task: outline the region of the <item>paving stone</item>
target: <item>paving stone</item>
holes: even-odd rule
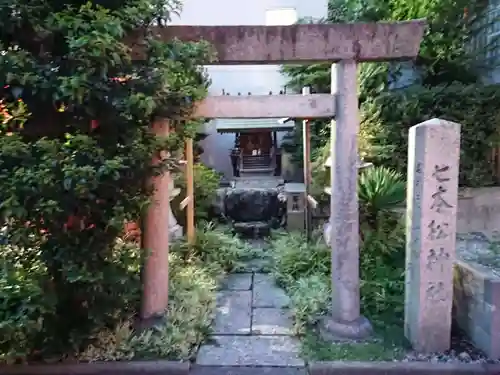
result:
[[[270,275],[264,274],[254,274],[253,292],[253,308],[266,307],[270,307],[279,308],[286,307],[289,303],[289,298],[286,294],[282,289],[275,285],[274,279]]]
[[[251,328],[251,315],[252,311],[251,306],[252,291],[222,291],[218,293],[214,332],[216,334],[224,334],[241,335],[250,334]]]
[[[293,335],[293,322],[289,310],[278,308],[257,308],[253,310],[252,325],[252,334],[259,335]]]
[[[269,259],[261,258],[257,258],[249,261],[245,263],[244,268],[245,272],[262,272],[268,270],[270,267],[270,261]]]
[[[262,250],[267,250],[265,249],[269,248],[269,242],[263,239],[251,239],[247,241],[250,246],[255,249]]]
[[[252,285],[252,273],[238,273],[236,274],[230,274],[224,282],[223,285],[223,289],[226,290],[236,291],[245,290],[250,290]]]
[[[211,344],[203,345],[199,350],[196,361],[197,365],[218,366],[255,366],[296,367],[305,366],[304,362],[299,356],[299,344],[297,339],[289,336],[213,336],[212,338],[215,342]]]

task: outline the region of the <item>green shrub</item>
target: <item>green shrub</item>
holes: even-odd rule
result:
[[[312,275],[328,275],[330,268],[330,249],[323,242],[321,238],[314,243],[307,244],[303,235],[298,233],[277,233],[271,243],[270,252],[273,265],[272,269],[272,273],[278,283],[288,289],[293,285],[295,281],[302,277],[306,277]]]
[[[132,318],[116,325],[114,329],[107,329],[99,332],[96,336],[94,342],[78,355],[79,360],[88,361],[100,361],[142,359],[154,359],[187,360],[193,356],[201,343],[208,337],[212,321],[214,317],[217,273],[211,268],[198,260],[192,260],[188,264],[176,254],[169,254],[170,274],[169,305],[167,313],[167,325],[158,328],[149,330],[137,335],[133,328]]]
[[[179,242],[172,245],[171,252],[178,253],[183,259],[188,260],[193,258],[199,259],[206,264],[214,264],[219,266],[225,271],[230,272],[240,268],[242,260],[249,256],[252,251],[248,245],[232,233],[230,228],[216,226],[212,223],[199,224],[199,228],[196,234],[196,242],[191,246],[184,242]]]
[[[399,173],[384,167],[373,167],[365,169],[361,173],[358,182],[358,198],[360,202],[360,221],[376,226],[379,215],[386,215],[386,216],[406,200],[406,184],[403,176]]]
[[[393,322],[400,322],[403,317],[404,301],[405,236],[405,228],[401,213],[396,210],[405,201],[406,195],[405,182],[402,175],[388,168],[382,167],[368,168],[362,172],[358,182],[358,192],[360,203],[360,233],[361,237],[360,254],[361,305],[364,313],[372,319],[376,325],[382,319],[385,325],[389,316]]]
[[[195,219],[196,222],[206,221],[211,219],[211,210],[215,199],[216,191],[219,187],[221,174],[201,163],[196,163],[194,166],[194,185]],[[180,210],[179,204],[186,195],[186,181],[184,173],[178,173],[175,177],[175,187],[180,188],[181,192],[178,197],[174,201],[172,206],[174,211],[174,214],[181,226],[186,226],[186,214],[185,210]]]
[[[4,245],[0,249],[0,364],[31,360],[62,359],[75,355],[81,360],[113,360],[165,358],[172,359],[189,359],[209,333],[214,311],[216,285],[225,272],[238,268],[241,259],[248,255],[248,247],[225,229],[208,224],[197,231],[197,240],[193,248],[180,241],[171,246],[169,257],[169,302],[166,325],[140,334],[134,331],[133,322],[140,309],[141,286],[140,279],[143,251],[135,244],[117,240],[108,261],[111,272],[109,282],[96,284],[96,288],[108,288],[100,294],[109,293],[106,308],[106,325],[98,320],[83,338],[75,337],[74,345],[64,348],[46,345],[59,340],[54,325],[60,317],[56,310],[58,296],[53,289],[50,276],[41,259],[43,253],[35,250],[24,251],[20,248]]]
[[[37,248],[28,250],[4,244],[0,249],[0,317],[1,321],[0,328],[0,362],[10,362],[42,359],[52,356],[63,356],[79,349],[88,344],[92,337],[105,327],[114,325],[122,318],[138,310],[141,289],[140,272],[142,261],[140,249],[135,245],[118,240],[112,250],[104,268],[110,274],[101,276],[98,283],[89,285],[88,288],[95,288],[95,302],[101,304],[100,316],[91,324],[82,319],[82,324],[88,324],[85,329],[86,334],[76,330],[62,334],[59,329],[64,329],[75,317],[63,315],[57,309],[64,295],[59,294],[42,259],[44,254]],[[63,337],[70,337],[71,346],[64,347],[58,345]],[[82,304],[87,303],[82,298]],[[85,306],[80,308],[85,312]]]
[[[466,86],[456,83],[447,86],[427,87],[415,87],[385,93],[366,101],[362,106],[361,136],[371,145],[367,152],[366,159],[378,165],[384,165],[406,175],[407,171],[408,139],[408,131],[411,126],[433,118],[440,118],[461,124],[461,149],[459,179],[460,185],[473,187],[493,185],[495,181],[490,160],[492,148],[499,147],[500,113],[497,109],[497,104],[500,100],[500,85],[485,86],[479,85]]]
[[[331,280],[328,274],[314,274],[309,276],[305,276],[300,278],[290,285],[289,290],[291,303],[290,304],[291,311],[294,318],[294,328],[299,333],[304,333],[305,329],[315,324],[320,316],[324,315],[329,310],[329,303],[331,296]]]
[[[54,295],[47,288],[46,269],[38,259],[31,263],[29,259],[23,259],[23,251],[12,246],[4,245],[0,247],[0,362],[10,363],[30,356],[44,327],[44,318],[49,315],[54,315]]]
[[[208,80],[201,65],[212,57],[207,43],[161,42],[148,36],[150,32],[145,25],[162,22],[180,8],[178,0],[166,1],[159,6],[157,0],[91,1],[73,1],[45,0],[40,3],[11,0],[4,8],[17,10],[0,12],[2,54],[0,58],[0,209],[1,225],[7,220],[7,240],[28,258],[36,260],[37,272],[21,262],[6,263],[2,277],[2,301],[6,307],[0,314],[6,314],[9,322],[16,323],[16,314],[30,308],[24,324],[32,324],[35,315],[41,313],[35,327],[40,333],[28,329],[16,344],[16,334],[7,332],[6,336],[16,352],[30,353],[35,357],[47,358],[49,349],[56,357],[81,348],[104,327],[111,327],[126,314],[136,310],[140,293],[139,272],[141,263],[130,249],[118,248],[116,243],[126,221],[138,222],[150,202],[152,190],[147,181],[177,164],[176,154],[185,137],[190,137],[197,123],[189,121],[196,102],[206,97]],[[126,35],[137,28],[145,31],[143,55],[140,61],[132,61],[129,46],[124,44]],[[154,136],[150,126],[159,119],[167,119],[174,130],[169,137]],[[150,162],[163,152],[171,155],[158,164]],[[15,293],[23,296],[32,292],[34,297],[21,303]],[[19,349],[22,337],[31,342],[26,350]],[[39,308],[28,305],[44,299]]]
[[[360,274],[361,304],[362,310],[378,327],[390,324],[402,324],[404,301],[405,235],[405,229],[401,214],[395,210],[405,197],[405,185],[401,175],[387,168],[376,167],[363,171],[358,186],[360,205]],[[330,279],[331,269],[330,248],[325,245],[319,233],[313,236],[315,240],[308,245],[302,235],[295,233],[277,233],[272,241],[271,252],[273,263],[272,273],[278,282],[285,287],[291,296],[292,311],[295,317],[296,329],[301,333],[305,327],[315,324],[318,314],[326,311],[330,298]]]
[[[364,314],[370,317],[375,325],[380,322],[387,324],[388,320],[395,324],[401,324],[404,316],[404,295],[405,247],[405,229],[402,219],[395,222],[393,217],[379,217],[377,227],[363,226],[361,231],[363,238],[360,250],[361,305]]]

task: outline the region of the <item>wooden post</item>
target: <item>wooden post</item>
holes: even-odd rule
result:
[[[195,238],[194,215],[194,172],[193,149],[193,139],[189,137],[186,141],[186,158],[187,162],[186,169],[187,196],[188,201],[187,206],[187,222],[186,226],[188,243],[191,245],[194,244]]]
[[[310,139],[310,129],[309,120],[303,120],[303,170],[304,174],[305,194],[306,197],[309,197],[311,181],[311,170]],[[311,240],[310,239],[311,231],[311,215],[309,203],[306,198],[304,207],[305,221],[305,228],[307,241]],[[302,95],[310,95],[310,88],[305,86],[302,90]]]
[[[150,182],[154,187],[154,191],[151,205],[146,215],[145,226],[143,241],[144,248],[148,253],[145,264],[143,281],[144,285],[141,318],[141,326],[148,327],[155,325],[163,318],[168,306],[169,263],[168,259],[169,255],[169,207],[170,203],[169,190],[169,186],[170,174],[166,172],[160,176],[153,177]],[[160,119],[154,122],[151,130],[158,136],[167,136],[169,132],[169,122],[165,119]],[[152,163],[158,163],[157,158]]]

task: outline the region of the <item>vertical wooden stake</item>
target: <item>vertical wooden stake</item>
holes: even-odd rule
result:
[[[187,163],[186,168],[187,195],[188,199],[187,210],[187,238],[190,245],[194,244],[195,238],[194,215],[194,171],[193,148],[193,139],[189,138],[186,141],[186,157]]]
[[[150,182],[154,186],[153,201],[147,213],[145,223],[145,228],[143,234],[143,245],[148,254],[145,264],[144,273],[144,284],[141,317],[141,324],[146,327],[157,323],[158,319],[163,317],[168,305],[169,263],[168,259],[169,255],[169,207],[170,203],[169,190],[169,186],[170,174],[167,172],[162,175],[157,177],[153,177]],[[169,122],[165,119],[159,119],[153,124],[152,131],[158,136],[167,136],[169,132]],[[154,164],[159,160],[153,160]]]
[[[305,195],[305,204],[304,208],[305,220],[305,225],[306,237],[309,242],[311,233],[311,215],[309,203],[308,198],[310,192],[311,178],[311,166],[310,143],[310,125],[308,120],[303,120],[303,169],[304,173]],[[310,88],[305,86],[302,90],[302,95],[310,95]]]

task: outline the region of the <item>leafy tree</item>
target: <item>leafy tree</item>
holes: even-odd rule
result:
[[[414,64],[419,76],[419,84],[427,87],[446,86],[457,82],[465,85],[479,84],[481,74],[492,66],[482,58],[484,50],[472,49],[472,43],[485,26],[481,20],[486,5],[485,1],[471,2],[464,0],[329,0],[327,22],[363,22],[396,21],[425,18],[429,24],[421,44],[419,55]],[[388,91],[389,85],[400,77],[402,65],[385,63],[361,64],[359,78],[360,105]],[[288,85],[292,90],[299,90],[304,86],[310,86],[313,92],[330,92],[331,73],[329,64],[283,66],[283,73],[289,78]],[[319,156],[325,153],[319,149],[327,146],[329,130],[329,125],[323,121],[314,121],[311,132],[313,155]],[[297,130],[292,137],[288,137],[284,148],[294,152],[294,159],[299,162],[302,158],[302,149],[301,132]]]
[[[174,167],[176,151],[186,135],[192,135],[196,124],[186,121],[192,111],[192,104],[206,95],[208,79],[199,66],[211,56],[210,49],[203,43],[160,42],[154,39],[151,25],[165,25],[172,13],[180,10],[178,0],[69,0],[0,0],[0,96],[2,105],[0,113],[0,210],[8,226],[7,241],[23,249],[23,257],[41,262],[35,281],[46,292],[45,301],[51,304],[37,320],[37,334],[28,340],[34,352],[42,348],[64,351],[79,345],[100,327],[109,325],[120,315],[134,310],[136,301],[129,295],[138,291],[128,283],[127,263],[116,254],[114,244],[126,221],[137,221],[147,206],[151,192],[145,181],[165,169]],[[6,307],[4,321],[15,325],[15,317],[25,309],[24,301],[6,294],[0,297]],[[169,119],[175,131],[173,136],[162,138],[150,134],[150,125],[158,117]],[[130,48],[124,41],[132,31],[143,41],[141,61],[132,61]],[[172,157],[157,165],[151,165],[152,158],[164,149],[171,151]],[[6,346],[13,345],[16,335],[10,340],[0,342]],[[2,262],[9,262],[14,258],[5,257]]]

